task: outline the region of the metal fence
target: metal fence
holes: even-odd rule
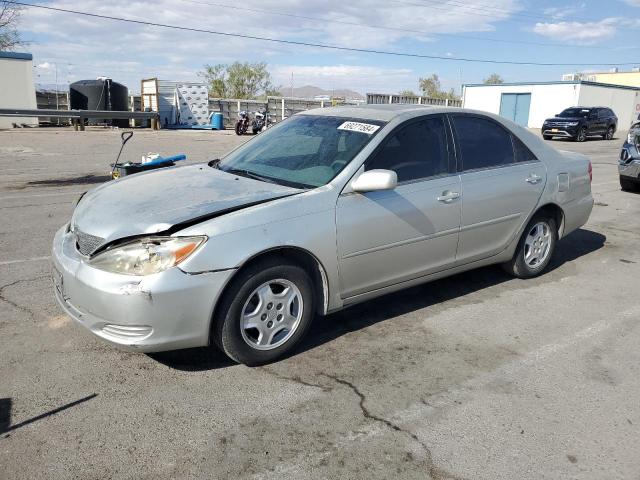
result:
[[[43,90],[36,90],[36,99],[37,109],[48,110],[69,110],[69,91]],[[47,117],[43,117],[39,119],[39,123],[46,124],[69,125],[70,123],[68,119],[64,119]]]
[[[279,122],[288,117],[298,112],[318,108],[332,106],[332,102],[328,100],[318,100],[289,97],[269,97],[265,100],[229,99],[213,98],[209,98],[209,108],[210,112],[219,112],[223,114],[224,123],[226,128],[231,128],[234,124],[238,116],[238,111],[244,111],[253,112],[266,110],[271,116],[272,120]]]
[[[229,99],[215,98],[209,98],[209,112],[222,112],[225,128],[233,128],[238,116],[238,112],[244,110],[250,112],[262,111],[266,110],[271,116],[272,120],[278,122],[296,113],[316,108],[330,107],[336,104],[351,104],[344,101],[334,102],[330,100],[321,100],[292,97],[268,97],[264,100]],[[38,109],[56,109],[56,92],[41,90],[36,91]],[[69,110],[68,92],[57,92],[57,110]],[[140,111],[142,107],[141,95],[129,95],[129,111]],[[148,126],[148,121],[132,120],[130,126]],[[40,119],[41,123],[58,122],[58,119]],[[68,124],[65,118],[62,123]]]
[[[367,104],[416,104],[453,107],[462,107],[462,100],[458,99],[446,99],[434,98],[423,96],[413,96],[389,94],[367,93]]]

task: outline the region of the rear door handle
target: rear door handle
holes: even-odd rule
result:
[[[437,199],[439,202],[446,203],[450,203],[460,197],[460,193],[456,192],[448,191],[444,191],[441,196],[438,196]]]
[[[531,174],[525,181],[531,184],[535,184],[539,183],[542,179],[543,178],[535,174]]]

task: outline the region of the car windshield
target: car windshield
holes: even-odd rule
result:
[[[315,115],[296,115],[266,130],[256,138],[234,151],[217,164],[217,168],[224,171],[257,179],[300,188],[314,188],[327,184],[352,160],[383,126],[385,122]]]
[[[570,109],[566,109],[558,116],[563,117],[579,117],[588,116],[590,112],[590,110],[588,109],[574,108],[568,108]]]

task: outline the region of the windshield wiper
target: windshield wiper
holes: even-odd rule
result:
[[[228,173],[242,176],[265,182],[279,184],[276,180],[268,177],[266,177],[245,169],[230,168],[228,169],[220,169],[223,171]]]

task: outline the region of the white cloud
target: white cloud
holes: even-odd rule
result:
[[[632,6],[640,7],[640,0],[624,0],[625,2],[626,3]]]
[[[93,0],[55,0],[46,4],[50,6],[195,28],[291,40],[385,50],[400,49],[399,42],[410,40],[414,50],[422,49],[420,43],[432,40],[435,34],[492,31],[495,23],[506,19],[518,9],[518,0],[493,0],[491,9],[485,8],[489,0],[421,5],[417,0],[391,3],[385,0],[369,0],[367,4],[330,0],[245,0],[238,5],[226,0],[156,0],[150,9],[149,3],[139,0],[112,0],[108,2]],[[193,79],[204,64],[262,60],[282,64],[285,57],[296,55],[291,63],[356,64],[371,60],[357,53],[344,52],[159,28],[29,8],[24,11],[21,24],[25,38],[36,36],[36,41],[30,47],[37,62],[58,64],[58,74],[64,81],[106,75],[126,84],[133,90],[139,89],[140,79],[153,76],[170,79]],[[336,79],[350,79],[334,72],[330,78],[321,70],[315,70],[317,77],[309,70],[309,82],[325,88]],[[387,79],[397,79],[398,84],[388,84],[384,91],[415,87],[415,76],[410,84],[404,84],[400,74],[393,74]],[[315,20],[251,12],[242,9],[255,9],[323,19]],[[379,79],[364,75],[359,77],[371,84],[384,85],[386,72]],[[345,24],[340,22],[367,24],[385,27],[381,29]],[[50,75],[49,70],[41,68],[42,76]],[[358,84],[350,83],[349,87],[358,89]],[[218,3],[237,8],[222,8]]]
[[[574,43],[587,45],[596,43],[599,41],[611,38],[617,33],[617,29],[621,24],[621,19],[617,18],[607,18],[597,22],[570,22],[564,21],[553,23],[536,23],[533,31],[538,34],[556,40],[562,40]]]
[[[545,9],[543,13],[546,15],[551,17],[555,20],[559,20],[576,14],[587,7],[586,3],[582,3],[570,6],[566,6],[550,7]]]

